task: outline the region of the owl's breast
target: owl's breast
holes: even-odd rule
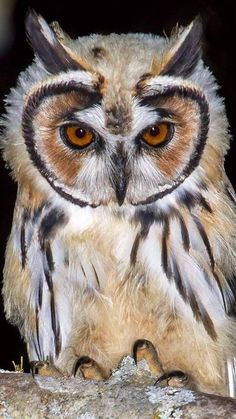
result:
[[[212,267],[211,254],[203,232],[203,226],[195,216],[182,214],[176,211],[170,216],[157,217],[155,221],[147,226],[139,222],[133,222],[132,217],[118,216],[104,210],[98,212],[88,209],[90,217],[69,223],[64,233],[64,245],[68,267],[68,281],[81,289],[87,294],[107,299],[113,307],[121,305],[128,307],[138,307],[145,306],[150,313],[162,307],[164,312],[169,311],[173,313],[202,323],[208,332],[214,334],[213,324],[210,319],[220,324],[225,315],[221,292],[217,283],[216,274]]]
[[[127,221],[118,217],[114,217],[109,214],[99,212],[99,216],[93,216],[92,212],[89,208],[91,218],[83,220],[80,217],[80,222],[71,221],[65,229],[63,235],[63,244],[66,254],[65,260],[68,266],[69,281],[76,282],[84,286],[93,287],[100,292],[106,294],[113,293],[116,288],[132,273],[131,260],[132,251],[137,233],[137,228]]]

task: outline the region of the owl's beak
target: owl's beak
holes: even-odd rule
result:
[[[112,159],[114,164],[112,172],[111,181],[111,183],[115,191],[116,196],[119,206],[121,206],[124,202],[126,194],[128,183],[128,176],[126,164],[127,164],[127,159],[126,154],[124,151],[123,143],[119,142],[117,145],[117,152],[113,154]]]
[[[126,194],[127,186],[127,182],[125,178],[123,177],[121,177],[115,185],[115,191],[117,199],[119,206],[121,206],[124,202],[124,201]]]

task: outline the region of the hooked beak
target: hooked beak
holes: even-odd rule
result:
[[[115,185],[115,191],[117,199],[119,206],[121,206],[124,202],[124,201],[126,194],[127,186],[127,182],[125,178],[124,177],[120,177],[120,178],[116,184]]]
[[[126,155],[124,151],[123,150],[123,143],[119,143],[117,147],[117,152],[112,156],[113,164],[113,170],[111,180],[112,185],[115,191],[116,196],[119,206],[121,206],[124,202],[126,194],[128,183],[128,177],[126,165]]]

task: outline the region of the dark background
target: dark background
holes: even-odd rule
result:
[[[236,62],[235,58],[236,50],[235,33],[236,21],[235,0],[193,0],[158,1],[134,2],[114,0],[110,2],[99,0],[93,2],[78,0],[50,0],[46,1],[34,0],[17,0],[12,13],[12,26],[14,33],[12,31],[12,40],[0,57],[0,113],[3,113],[3,98],[9,91],[9,87],[14,86],[18,73],[31,62],[33,54],[25,39],[24,26],[24,21],[27,11],[30,7],[42,14],[47,21],[58,20],[62,27],[73,37],[89,34],[93,32],[103,33],[116,32],[150,32],[156,34],[162,34],[164,30],[168,36],[172,28],[178,22],[183,25],[187,24],[199,13],[202,17],[204,28],[204,56],[216,77],[220,86],[220,93],[226,98],[225,102],[233,136],[236,134]],[[0,275],[3,268],[5,246],[10,230],[16,190],[16,186],[10,178],[1,159],[0,167]],[[2,301],[0,301],[0,368],[13,369],[12,360],[19,362],[20,354],[26,357],[25,348],[15,327],[11,326],[5,321]],[[234,141],[226,160],[226,171],[232,183],[236,185],[236,172],[234,160],[236,145]]]

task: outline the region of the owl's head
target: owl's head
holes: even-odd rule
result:
[[[221,99],[217,96],[214,78],[201,61],[201,23],[197,18],[186,28],[178,31],[168,39],[152,35],[130,34],[93,35],[72,40],[61,29],[57,23],[49,25],[38,15],[30,13],[26,21],[27,34],[36,56],[35,62],[20,76],[17,87],[8,97],[8,109],[5,119],[4,157],[9,163],[18,182],[30,182],[34,188],[39,188],[79,206],[121,205],[126,204],[136,206],[150,203],[176,192],[187,182],[192,188],[203,182],[214,181],[223,169],[223,157],[228,146],[227,124]]]

